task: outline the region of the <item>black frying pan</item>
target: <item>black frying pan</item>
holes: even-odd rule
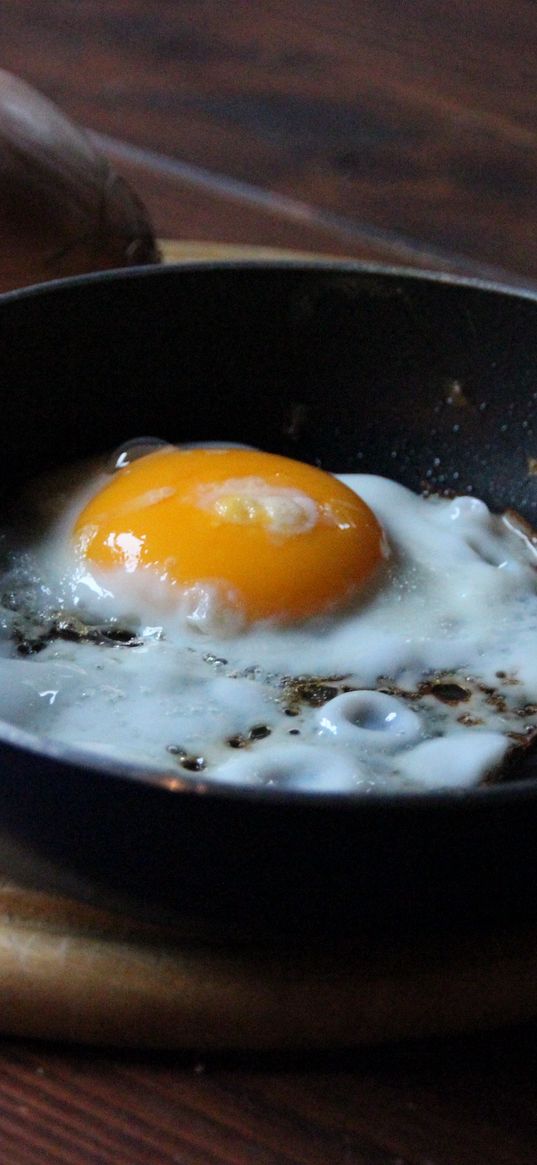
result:
[[[124,439],[150,433],[175,441],[230,438],[314,462],[338,472],[363,471],[390,475],[416,490],[428,486],[474,492],[498,510],[512,505],[537,525],[537,435],[537,298],[498,288],[351,264],[239,264],[142,270],[76,279],[0,297],[2,477],[7,494],[45,469],[118,446]],[[0,822],[3,859],[16,874],[108,901],[127,902],[156,916],[193,917],[211,925],[279,927],[296,934],[345,928],[408,926],[410,920],[482,919],[537,911],[537,785],[528,756],[511,783],[470,792],[361,798],[261,793],[214,788],[205,793],[170,791],[113,764],[98,764],[59,750],[22,747],[15,732],[0,731]]]

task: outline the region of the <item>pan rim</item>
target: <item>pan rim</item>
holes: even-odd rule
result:
[[[420,282],[468,288],[537,302],[537,282],[525,280],[519,284],[479,276],[463,275],[417,267],[362,260],[315,256],[310,259],[302,256],[298,258],[238,258],[206,260],[194,259],[171,263],[158,263],[139,266],[111,268],[103,271],[91,272],[36,283],[0,293],[0,306],[19,299],[32,298],[57,291],[103,283],[172,276],[182,272],[230,270],[283,270],[300,271],[317,270],[369,274],[396,278],[415,279]],[[506,271],[506,281],[510,277]]]

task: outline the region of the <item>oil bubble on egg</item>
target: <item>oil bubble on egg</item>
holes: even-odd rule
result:
[[[531,531],[513,515],[496,516],[477,498],[418,497],[397,483],[369,475],[336,475],[237,443],[175,444],[147,436],[126,443],[86,473],[66,474],[46,508],[47,530],[19,534],[5,565],[0,613],[0,717],[43,738],[132,763],[159,779],[219,781],[225,787],[361,795],[473,787],[498,778],[514,750],[529,746],[537,734],[535,646],[537,637],[537,554]],[[38,502],[46,487],[36,482],[29,496]]]
[[[422,728],[419,716],[402,702],[387,694],[376,691],[361,690],[356,692],[344,694],[331,700],[324,708],[316,713],[319,735],[329,735],[365,749],[379,747],[384,750],[396,749],[403,744],[419,739]]]

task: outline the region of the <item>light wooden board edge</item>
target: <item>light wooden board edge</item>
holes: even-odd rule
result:
[[[363,946],[351,952],[326,951],[322,956],[303,949],[212,946],[131,922],[110,927],[110,916],[70,901],[6,887],[0,890],[0,1027],[4,1033],[104,1045],[170,1049],[283,1049],[352,1047],[403,1038],[461,1032],[524,1020],[537,1015],[537,934],[532,932],[436,941],[380,955]]]
[[[289,259],[296,259],[314,262],[337,260],[341,261],[341,257],[330,254],[259,246],[213,242],[179,241],[164,239],[158,241],[164,263],[173,263],[188,262],[192,260],[210,262],[221,260],[240,260],[257,259],[269,262],[276,262]]]

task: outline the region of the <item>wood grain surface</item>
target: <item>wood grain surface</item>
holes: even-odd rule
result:
[[[535,1113],[535,1028],[525,1028],[498,1035],[390,1047],[367,1053],[218,1058],[196,1055],[150,1057],[139,1053],[97,1052],[10,1040],[3,1043],[0,1061],[0,1146],[4,1165],[175,1165],[355,1165],[534,1165],[537,1140]]]
[[[537,277],[537,234],[535,230],[537,30],[532,0],[457,0],[441,5],[429,0],[401,4],[399,0],[276,0],[257,6],[246,0],[162,0],[158,5],[122,0],[3,0],[0,36],[2,64],[40,87],[85,125],[154,154],[148,201],[154,205],[159,233],[290,246],[289,232],[297,231],[297,245],[334,250],[334,240],[352,255],[370,247],[406,261],[415,250],[421,262],[452,261],[457,254],[478,267],[503,268],[529,278]]]
[[[319,251],[487,274],[504,271],[521,281],[537,281],[535,198],[537,171],[537,11],[533,0],[448,0],[264,0],[158,0],[2,0],[0,27],[1,64],[42,89],[78,120],[106,138],[105,147],[145,199],[161,236]],[[537,1025],[532,1022],[489,1034],[395,1043],[375,1050],[235,1055],[165,1054],[87,1049],[3,1036],[0,1042],[0,1165],[343,1165],[534,1165],[537,1158]]]

